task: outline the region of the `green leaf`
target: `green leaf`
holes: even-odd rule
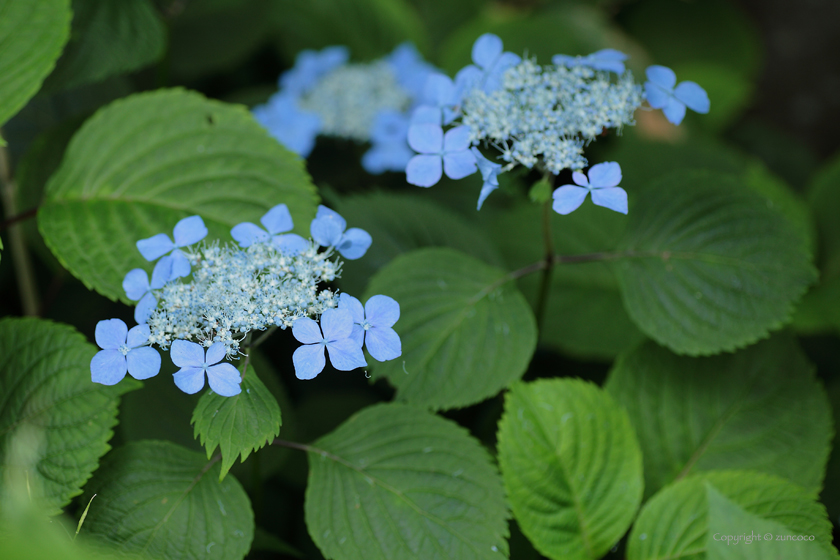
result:
[[[840,152],[834,156],[832,160],[818,171],[808,190],[808,203],[815,219],[820,237],[821,249],[820,266],[823,273],[823,279],[829,279],[840,276],[840,224],[836,218],[840,209]]]
[[[136,241],[163,232],[170,234],[177,220],[190,215],[201,215],[210,231],[209,239],[229,239],[229,227],[243,221],[256,221],[275,204],[287,203],[300,233],[308,232],[308,222],[314,215],[317,197],[300,159],[275,142],[253,119],[245,108],[209,100],[196,93],[175,89],[133,95],[108,105],[87,121],[71,141],[62,164],[48,184],[45,202],[38,214],[39,228],[48,246],[67,269],[89,287],[107,297],[127,302],[121,284],[125,274],[133,268],[152,269],[136,248]]]
[[[243,463],[252,451],[256,451],[268,444],[279,435],[281,423],[281,412],[276,400],[256,375],[253,368],[249,365],[247,370],[242,376],[241,393],[232,397],[221,396],[211,391],[206,392],[199,401],[193,413],[191,422],[194,426],[194,435],[206,449],[209,460],[218,445],[221,453],[220,481],[225,476],[239,454]]]
[[[416,11],[407,0],[356,0],[349,2],[342,0],[310,0],[303,2],[296,0],[277,0],[272,4],[278,42],[284,54],[291,58],[304,49],[319,49],[333,45],[344,45],[348,47],[353,60],[368,60],[385,55],[400,43],[410,41],[422,51],[428,42],[426,32]]]
[[[86,489],[86,497],[97,494],[81,532],[118,547],[121,551],[143,553],[153,558],[164,560],[179,560],[190,558],[234,560],[244,558],[250,547],[254,532],[254,517],[248,497],[233,476],[217,482],[219,467],[215,461],[207,462],[201,454],[187,450],[169,442],[144,441],[128,444],[115,450],[106,457],[101,468]]]
[[[99,465],[99,460],[110,448],[108,442],[117,423],[117,408],[121,394],[136,388],[141,384],[129,378],[110,388],[90,381],[90,360],[98,350],[72,327],[34,318],[7,318],[0,321],[0,481],[11,477],[22,487],[27,487],[35,500],[52,514],[56,514],[75,496],[82,492],[82,487]],[[9,488],[0,485],[0,497]],[[8,497],[1,497],[1,506]]]
[[[523,532],[541,553],[553,559],[598,559],[605,555],[627,531],[641,502],[643,490],[642,455],[627,414],[601,389],[590,383],[575,379],[553,379],[515,385],[505,398],[505,410],[499,425],[498,441],[499,461],[506,489],[515,517]]]
[[[0,83],[0,126],[17,113],[38,90],[43,80],[53,68],[69,35],[71,14],[69,0],[0,0],[0,50],[0,76],[4,76]]]
[[[750,471],[717,471],[689,477],[666,487],[644,505],[628,539],[627,560],[662,560],[678,558],[693,558],[699,560],[718,558],[720,553],[718,546],[709,547],[716,533],[737,535],[741,533],[722,525],[723,520],[714,516],[719,513],[725,517],[731,515],[716,497],[709,497],[715,491],[748,514],[781,526],[786,534],[814,535],[816,544],[833,558],[837,556],[831,545],[831,525],[826,516],[824,506],[815,501],[810,493],[783,479],[767,474]],[[786,555],[788,542],[773,543],[779,545],[770,558],[800,558]],[[756,532],[761,528],[756,527],[749,530]]]
[[[501,559],[507,556],[507,512],[501,480],[486,450],[461,427],[450,421],[416,408],[397,404],[384,404],[368,408],[350,418],[334,432],[320,439],[308,448],[310,471],[305,500],[305,516],[309,533],[326,558],[337,560],[444,559]]]
[[[72,0],[73,17],[70,39],[54,71],[45,82],[44,88],[47,92],[100,81],[109,76],[134,71],[156,62],[164,53],[166,45],[166,30],[149,0],[122,0],[118,2],[103,2],[96,0]]]
[[[814,369],[790,336],[779,335],[733,354],[701,358],[678,356],[650,342],[621,356],[610,373],[605,388],[629,413],[644,453],[646,494],[650,495],[666,484],[692,473],[724,469],[758,470],[786,478],[817,495],[821,487],[833,433],[831,413],[825,392],[815,377]]]
[[[473,404],[492,396],[523,375],[535,350],[537,334],[534,317],[523,296],[506,278],[503,272],[453,249],[433,248],[416,250],[396,258],[372,278],[365,297],[382,294],[392,297],[400,304],[401,316],[394,328],[401,337],[402,356],[394,360],[375,365],[374,374],[388,379],[397,389],[397,398],[410,403],[441,409],[461,407]]]
[[[418,248],[435,246],[448,247],[462,251],[495,266],[501,266],[503,261],[496,250],[483,234],[456,213],[424,196],[378,192],[371,194],[356,195],[340,199],[337,209],[352,227],[359,227],[370,233],[374,241],[365,255],[357,260],[345,260],[342,266],[341,286],[345,292],[361,295],[371,276],[399,255]]]
[[[804,239],[793,224],[780,213],[768,206],[766,199],[752,192],[735,176],[710,172],[674,172],[644,191],[644,197],[631,209],[628,227],[615,268],[627,311],[636,324],[653,339],[679,353],[705,355],[738,348],[753,343],[789,320],[794,304],[816,277]]]

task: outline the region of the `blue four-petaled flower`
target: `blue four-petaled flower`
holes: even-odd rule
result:
[[[472,59],[475,65],[469,65],[462,69],[456,76],[456,83],[462,89],[462,93],[467,93],[469,89],[479,88],[489,93],[502,87],[502,80],[505,70],[521,62],[521,57],[511,52],[503,52],[503,42],[499,37],[493,34],[487,33],[480,36],[473,45],[472,52]]]
[[[266,104],[256,106],[252,110],[252,114],[256,121],[266,129],[272,137],[279,141],[286,148],[304,158],[310,154],[315,145],[317,135],[321,132],[323,124],[320,117],[316,113],[301,109],[298,105],[297,98],[284,90],[270,97]]]
[[[311,237],[322,247],[335,247],[342,256],[349,260],[361,259],[373,241],[369,233],[359,228],[346,229],[346,220],[336,212],[322,205],[319,205],[316,217],[311,223],[310,228]]]
[[[587,195],[591,192],[593,203],[624,214],[628,212],[627,194],[623,189],[617,186],[621,180],[621,170],[618,162],[606,162],[592,166],[587,176],[580,172],[573,172],[573,179],[576,185],[564,185],[555,190],[553,194],[553,209],[561,215],[566,215],[578,208],[584,201]]]
[[[470,128],[464,125],[453,128],[444,133],[441,126],[433,124],[417,124],[410,127],[408,133],[408,141],[411,148],[420,153],[410,160],[406,168],[407,182],[422,187],[430,187],[440,180],[444,171],[450,179],[460,179],[477,172],[475,157],[470,150]]]
[[[285,204],[279,204],[269,210],[260,220],[265,230],[254,224],[249,222],[240,223],[232,228],[231,235],[244,249],[255,243],[270,241],[280,251],[291,255],[295,255],[304,251],[309,247],[309,242],[299,235],[286,233],[292,230],[294,226],[290,212]]]
[[[376,295],[371,297],[363,307],[360,301],[347,293],[341,293],[339,301],[338,309],[345,309],[351,313],[353,320],[353,326],[351,337],[360,347],[365,346],[372,357],[378,361],[382,362],[394,359],[401,355],[401,342],[399,337],[392,327],[399,318],[400,310],[399,305],[394,299],[384,295]]]
[[[693,81],[684,81],[676,85],[676,74],[668,67],[657,65],[652,65],[645,70],[648,80],[645,84],[645,92],[647,101],[652,108],[662,109],[668,121],[676,125],[681,124],[686,112],[686,107],[703,114],[708,113],[710,109],[710,102],[706,91]]]
[[[326,364],[325,349],[329,354],[330,360],[335,370],[348,371],[367,365],[360,345],[351,337],[354,325],[352,314],[347,309],[328,309],[321,315],[320,324],[305,316],[294,321],[292,332],[295,338],[304,345],[294,351],[293,360],[296,376],[300,379],[312,379],[322,371]]]
[[[149,238],[141,240],[136,243],[137,248],[146,260],[151,262],[167,254],[172,259],[170,280],[189,275],[191,270],[189,260],[180,249],[201,241],[209,233],[200,216],[190,216],[179,221],[173,231],[174,243],[167,234],[161,233]]]
[[[144,269],[134,269],[128,272],[123,281],[122,286],[129,300],[138,301],[134,315],[135,321],[139,324],[146,323],[157,304],[153,291],[161,288],[170,280],[171,274],[172,258],[164,257],[157,262],[153,270],[151,282],[149,282],[148,275]]]
[[[370,132],[372,147],[362,156],[362,166],[368,172],[374,174],[380,174],[386,171],[404,171],[408,162],[414,154],[407,144],[408,118],[402,113],[393,109],[387,109],[379,112],[375,118]]]
[[[156,376],[160,369],[161,361],[160,354],[154,349],[146,345],[150,335],[150,327],[144,324],[135,326],[130,331],[121,319],[111,319],[98,322],[95,329],[95,341],[101,349],[93,358],[90,365],[92,381],[106,385],[114,385],[123,379],[127,373],[136,379],[141,380]]]
[[[235,367],[228,362],[219,363],[226,355],[226,348],[223,343],[217,342],[213,344],[205,351],[203,347],[196,343],[179,339],[172,342],[170,354],[173,363],[181,369],[173,375],[176,386],[187,394],[193,394],[204,388],[206,374],[211,390],[222,396],[229,397],[241,393],[241,376]]]

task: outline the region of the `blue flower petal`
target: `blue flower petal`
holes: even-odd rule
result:
[[[175,241],[175,246],[181,248],[191,245],[200,241],[209,233],[201,217],[196,215],[182,219],[176,225],[173,232]]]
[[[617,162],[602,162],[591,167],[588,173],[589,181],[589,185],[594,189],[611,187],[615,187],[620,183],[622,176],[620,167]]]
[[[205,362],[210,365],[218,363],[223,359],[224,359],[227,353],[227,348],[224,343],[220,342],[214,342],[206,351]]]
[[[459,100],[474,89],[481,87],[481,84],[485,74],[477,67],[473,65],[468,65],[460,70],[456,75],[455,82],[457,93]]]
[[[188,258],[182,251],[175,249],[170,256],[172,260],[171,263],[171,272],[169,280],[173,280],[177,278],[188,276],[191,271],[191,266]]]
[[[493,185],[498,185],[498,175],[501,173],[502,165],[495,163],[483,156],[483,155],[476,147],[472,147],[470,150],[475,157],[476,164],[482,175],[483,180]]]
[[[471,54],[473,62],[480,67],[484,69],[490,68],[496,60],[502,53],[503,47],[503,41],[497,36],[490,33],[485,33],[478,38],[474,43]]]
[[[362,156],[362,166],[368,173],[375,174],[380,174],[387,171],[404,172],[409,161],[414,156],[414,152],[403,142],[401,143],[392,143],[379,145],[375,145]]]
[[[471,131],[470,127],[466,125],[462,125],[449,130],[445,133],[443,141],[443,153],[467,150],[470,145],[470,137]]]
[[[659,109],[663,108],[673,99],[670,91],[666,90],[652,82],[646,82],[644,86],[645,88],[645,98],[650,106],[655,109]]]
[[[576,171],[572,173],[573,180],[576,184],[582,187],[589,187],[590,185],[589,180],[585,174]]]
[[[147,343],[151,333],[150,325],[144,324],[138,324],[129,330],[126,337],[126,345],[130,348],[137,348]]]
[[[317,322],[307,317],[297,318],[293,324],[292,331],[294,337],[300,342],[307,344],[311,344],[320,343],[324,338],[319,327]]]
[[[375,327],[367,331],[365,339],[365,344],[368,351],[372,357],[378,361],[382,362],[394,359],[401,355],[401,342],[399,336],[392,328],[384,327]]]
[[[494,65],[487,73],[484,78],[483,90],[488,93],[501,89],[503,85],[503,77],[504,73],[507,69],[520,63],[522,58],[517,55],[509,52],[505,52],[499,57]]]
[[[218,394],[225,397],[231,397],[241,393],[241,376],[235,367],[227,361],[208,368],[207,371],[208,383],[211,389]]]
[[[323,339],[329,342],[342,339],[349,337],[352,331],[353,319],[349,311],[342,309],[337,309],[334,308],[325,310],[321,316],[320,321],[321,328],[323,332]]]
[[[135,301],[139,300],[150,290],[148,275],[145,270],[137,268],[128,272],[123,280],[122,285],[128,299]]]
[[[152,292],[147,292],[140,300],[135,307],[134,316],[135,321],[139,324],[146,323],[151,316],[152,311],[156,308],[158,301]]]
[[[170,252],[175,246],[168,235],[161,233],[149,238],[137,241],[136,246],[142,255],[146,260],[151,262],[164,255]]]
[[[356,324],[354,323],[352,332],[349,338],[353,340],[355,344],[361,348],[363,346],[366,332],[360,324]]]
[[[568,55],[558,54],[553,56],[551,60],[554,65],[561,66],[572,67],[578,65],[579,61],[578,57],[570,56]]]
[[[260,220],[269,233],[273,235],[290,231],[293,229],[293,221],[290,212],[285,204],[279,204],[269,210]]]
[[[342,309],[346,310],[350,313],[354,323],[362,323],[365,319],[365,311],[360,301],[356,298],[346,293],[340,293],[339,300],[338,309]]]
[[[623,62],[629,57],[622,52],[617,50],[608,48],[597,51],[591,54],[587,58],[590,66],[596,70],[609,71],[619,74],[623,74],[625,70],[625,66]]]
[[[646,70],[646,75],[648,79],[655,84],[668,91],[672,91],[676,83],[676,75],[670,68],[659,65],[651,65]]]
[[[169,256],[163,256],[156,264],[153,270],[151,281],[150,288],[154,290],[162,288],[170,279],[172,276],[172,269],[173,257]]]
[[[440,107],[457,104],[458,103],[456,86],[452,79],[445,75],[440,73],[435,73],[428,76],[424,89],[424,94],[425,102]]]
[[[683,103],[689,108],[698,113],[705,114],[709,112],[710,108],[710,102],[706,91],[700,86],[694,82],[690,81],[682,81],[674,90],[674,97]]]
[[[584,201],[589,190],[586,188],[570,185],[564,185],[555,190],[553,194],[554,201],[552,206],[553,210],[562,215],[566,215],[577,209]]]
[[[359,228],[350,228],[345,232],[336,248],[343,257],[349,260],[355,260],[361,258],[366,252],[372,243],[372,239],[369,233]]]
[[[128,352],[126,359],[128,373],[134,378],[138,380],[144,380],[155,376],[159,373],[161,364],[161,357],[157,350],[147,346],[135,348]]]
[[[443,163],[445,174],[452,179],[460,179],[468,176],[478,171],[475,160],[475,156],[468,150],[446,153],[443,155]]]
[[[91,372],[91,378],[93,382],[108,385],[114,385],[123,379],[127,371],[127,366],[125,357],[118,351],[113,349],[107,349],[99,352],[92,358],[90,366]]]
[[[498,189],[498,185],[488,181],[485,181],[482,186],[478,200],[477,206],[477,210],[480,210],[484,202],[487,198],[494,190]]]
[[[246,248],[256,243],[264,242],[269,239],[269,234],[264,230],[255,224],[248,222],[244,222],[233,227],[230,232],[233,239],[239,243],[240,247]]]
[[[313,344],[299,347],[293,354],[293,361],[296,378],[304,380],[313,379],[324,369],[326,362],[324,350],[326,348],[320,344]]]
[[[178,339],[172,342],[170,349],[170,358],[175,365],[182,368],[197,367],[202,367],[205,360],[205,351],[199,344],[184,340]]]
[[[346,337],[328,343],[326,347],[331,362],[334,368],[341,371],[349,371],[357,368],[367,366],[362,349],[353,339]]]
[[[628,201],[626,192],[621,187],[614,187],[610,188],[596,189],[592,191],[592,200],[594,204],[625,214],[628,214]]]
[[[277,249],[285,254],[292,256],[296,255],[305,251],[309,248],[310,244],[306,239],[296,234],[285,234],[272,237],[272,242]]]
[[[204,370],[200,367],[187,367],[173,374],[174,382],[179,389],[188,394],[194,394],[201,390],[204,386],[205,380]]]
[[[377,113],[371,126],[370,136],[372,144],[389,144],[393,142],[406,142],[409,120],[403,113],[393,109],[384,109]]]
[[[346,222],[340,216],[337,218],[331,214],[321,214],[319,214],[312,222],[310,228],[311,237],[321,246],[327,247],[334,246],[340,241],[343,232],[346,226]]]
[[[417,124],[409,127],[407,138],[409,146],[417,152],[424,154],[439,154],[443,151],[444,135],[441,126],[432,124]]]
[[[365,303],[365,317],[370,324],[376,327],[392,327],[398,320],[400,316],[400,310],[399,303],[391,297],[383,295],[374,295]]]
[[[428,105],[421,105],[416,107],[412,113],[409,124],[409,129],[415,125],[420,125],[427,124],[439,126],[442,124],[442,112],[440,108]]]
[[[442,162],[442,158],[437,155],[416,155],[408,163],[406,167],[406,181],[411,184],[423,187],[430,187],[437,183],[441,179],[443,171]]]
[[[663,109],[663,113],[668,121],[676,125],[680,124],[684,118],[686,111],[686,106],[680,101],[674,97],[672,97]]]
[[[111,349],[115,350],[125,343],[127,335],[128,329],[125,323],[119,319],[103,320],[98,322],[95,328],[95,339],[98,346],[103,349]]]

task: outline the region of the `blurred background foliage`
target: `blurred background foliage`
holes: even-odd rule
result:
[[[700,167],[741,174],[771,200],[780,200],[815,248],[822,278],[801,303],[791,326],[828,390],[837,422],[840,416],[840,150],[836,125],[840,120],[840,36],[836,33],[840,4],[829,0],[807,0],[795,6],[782,0],[132,0],[72,0],[74,15],[68,46],[39,94],[3,127],[19,187],[18,212],[38,207],[46,180],[58,166],[73,132],[98,108],[133,92],[180,85],[223,101],[253,105],[266,100],[301,49],[346,44],[357,61],[379,58],[404,41],[412,41],[429,61],[451,74],[468,62],[471,44],[484,31],[498,34],[508,49],[548,62],[552,54],[585,54],[609,46],[630,53],[629,67],[641,80],[645,66],[654,63],[671,66],[680,78],[694,80],[707,89],[713,110],[707,117],[690,114],[679,130],[655,113],[639,112],[637,127],[618,138],[604,138],[590,148],[593,160],[620,160],[629,197],[672,169]],[[307,165],[324,201],[373,234],[374,244],[366,258],[345,264],[348,292],[363,293],[367,277],[402,252],[431,244],[461,248],[489,263],[514,268],[536,259],[520,250],[538,232],[529,230],[536,207],[520,202],[534,178],[522,173],[504,175],[500,191],[479,214],[473,209],[478,178],[443,183],[423,193],[405,183],[403,174],[367,175],[358,163],[365,146],[321,137]],[[644,338],[624,312],[616,285],[595,266],[555,275],[554,298],[540,346],[525,379],[562,375],[603,382],[613,356]],[[334,429],[353,412],[393,395],[388,384],[334,372],[305,383],[292,382],[292,337],[277,336],[254,361],[261,378],[282,405],[282,438],[307,442]],[[270,447],[232,471],[252,497],[259,529],[251,557],[320,557],[304,526],[301,512],[307,469],[304,455]],[[131,309],[91,292],[58,265],[29,221],[24,232],[34,260],[42,317],[71,324],[91,339],[100,317],[131,318]],[[196,402],[160,377],[124,397],[115,445],[145,438],[165,439],[199,450],[188,420]],[[558,226],[558,248],[572,252],[594,250],[620,235],[623,224],[617,216],[598,213],[590,204]],[[503,399],[498,396],[478,405],[445,413],[493,449]],[[835,527],[835,544],[840,526],[840,455],[835,444],[822,496]],[[13,271],[9,265],[0,267],[0,315],[21,315]],[[541,557],[513,526],[510,557],[519,560]],[[535,298],[534,278],[519,285],[528,299]],[[578,234],[574,239],[562,236],[564,227]]]

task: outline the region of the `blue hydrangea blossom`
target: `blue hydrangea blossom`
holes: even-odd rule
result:
[[[477,166],[482,176],[483,182],[482,188],[478,199],[477,210],[480,210],[483,203],[492,191],[496,190],[499,187],[498,176],[502,171],[502,165],[491,161],[485,157],[477,148],[473,147],[471,151],[474,155]]]
[[[408,118],[402,113],[395,110],[383,110],[375,117],[370,134],[372,146],[362,157],[362,166],[368,172],[374,174],[380,174],[386,171],[403,171],[408,162],[414,154],[407,144]]]
[[[555,190],[553,194],[553,209],[561,215],[566,215],[578,208],[584,201],[587,194],[591,193],[593,203],[624,214],[628,213],[628,203],[626,191],[617,186],[622,178],[619,164],[615,162],[606,162],[592,166],[589,171],[588,177],[581,172],[573,172],[573,179],[576,185],[564,185]]]
[[[249,222],[240,223],[232,228],[231,236],[239,243],[240,247],[246,248],[256,243],[271,242],[282,252],[292,255],[305,251],[309,247],[309,242],[299,235],[286,233],[292,230],[294,226],[290,212],[285,204],[279,204],[268,211],[260,220],[265,229]]]
[[[580,56],[574,57],[566,55],[553,55],[552,60],[553,64],[567,66],[565,67],[584,66],[597,70],[612,72],[620,75],[625,72],[625,67],[624,62],[629,56],[617,50],[608,48],[597,51],[586,56]]]
[[[344,257],[350,260],[360,259],[366,252],[372,242],[371,236],[365,231],[359,228],[346,229],[346,220],[334,211],[320,204],[315,218],[312,222],[310,228],[311,235],[314,241],[323,247],[333,247]]]
[[[645,84],[646,99],[651,107],[655,109],[662,109],[668,121],[676,125],[681,123],[685,115],[687,107],[698,113],[704,114],[710,111],[710,102],[707,94],[703,88],[694,82],[686,80],[676,85],[676,75],[671,69],[664,66],[654,65],[645,69],[648,80]]]
[[[147,379],[158,374],[161,363],[160,353],[147,345],[150,334],[149,325],[138,325],[129,330],[124,322],[119,319],[98,321],[95,330],[95,341],[101,349],[93,358],[90,365],[92,382],[108,385],[114,385],[123,379],[127,373],[139,380]]]
[[[304,158],[308,156],[314,147],[316,139],[322,128],[321,118],[314,112],[304,110],[299,107],[294,96],[284,93],[273,95],[266,104],[255,107],[252,111],[255,120],[267,130],[269,134],[291,151]]]
[[[188,258],[181,249],[198,242],[205,238],[208,231],[200,216],[191,216],[181,220],[176,224],[173,234],[175,241],[173,242],[168,235],[162,233],[149,238],[138,241],[136,245],[143,257],[148,261],[154,261],[166,254],[172,258],[170,279],[184,277],[190,274],[190,263]]]
[[[411,184],[424,187],[429,187],[437,183],[445,172],[449,178],[460,179],[477,172],[475,157],[470,150],[470,129],[464,126],[453,128],[444,133],[440,125],[428,124],[420,124],[409,127],[408,140],[410,147],[418,152],[409,162],[406,168],[407,181]]]
[[[181,369],[173,375],[176,386],[187,394],[193,394],[201,390],[205,383],[205,374],[212,390],[222,396],[229,397],[240,393],[241,378],[236,368],[230,362],[221,362],[226,355],[226,346],[218,341],[205,350],[201,345],[185,340],[177,340],[172,343],[170,354],[173,363]]]
[[[503,86],[503,77],[506,70],[520,63],[522,59],[516,54],[503,51],[503,42],[499,37],[493,34],[487,33],[479,37],[474,43],[471,54],[474,65],[469,65],[462,69],[455,80],[467,88],[478,88],[488,93],[498,90]]]
[[[364,344],[371,356],[378,361],[382,362],[394,359],[401,355],[401,342],[399,337],[392,327],[399,318],[400,310],[399,305],[394,299],[384,295],[376,295],[371,297],[363,307],[360,301],[347,293],[342,293],[339,298],[338,309],[345,309],[351,313],[353,320],[353,328],[350,336],[361,348]]]
[[[171,278],[172,257],[163,257],[156,264],[153,270],[151,283],[145,270],[141,269],[134,269],[128,272],[123,281],[122,286],[128,298],[133,301],[138,301],[134,315],[135,321],[139,324],[146,323],[153,309],[157,304],[157,299],[153,292],[162,288]]]
[[[351,337],[354,325],[351,313],[343,309],[327,309],[320,317],[320,327],[314,320],[307,318],[298,319],[294,324],[292,330],[294,337],[304,345],[294,351],[293,360],[296,376],[300,379],[312,379],[322,371],[326,364],[325,349],[329,354],[330,360],[334,368],[343,371],[349,371],[367,365],[360,345]]]

